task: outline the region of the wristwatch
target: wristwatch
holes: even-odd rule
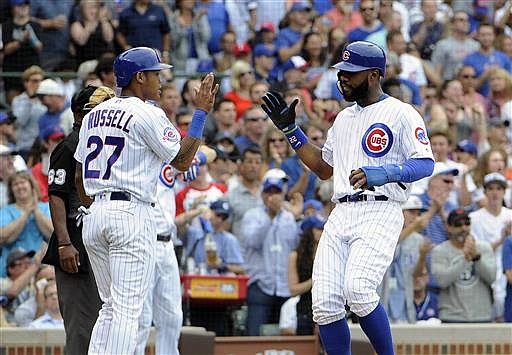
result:
[[[481,256],[482,255],[478,254],[471,260],[474,262],[479,261],[481,257]]]

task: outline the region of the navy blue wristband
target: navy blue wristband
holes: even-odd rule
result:
[[[190,136],[197,139],[202,139],[204,126],[205,125],[206,117],[207,113],[204,111],[200,109],[196,109],[193,115],[188,131],[188,136]]]
[[[300,148],[308,142],[308,139],[304,132],[302,131],[300,127],[296,126],[295,127],[283,132],[287,138],[291,146],[294,150],[296,150]]]

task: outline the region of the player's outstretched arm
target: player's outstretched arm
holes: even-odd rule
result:
[[[211,110],[215,101],[215,96],[219,89],[219,85],[214,83],[215,78],[213,73],[210,73],[202,80],[200,88],[196,91],[196,111],[195,111],[186,137],[181,140],[180,149],[177,155],[171,163],[172,166],[181,171],[184,171],[188,169],[201,143],[207,113]]]
[[[287,138],[291,146],[297,153],[302,161],[321,179],[327,179],[331,177],[333,173],[331,166],[322,159],[322,153],[321,149],[308,142],[307,136],[304,133],[295,123],[295,108],[299,101],[297,98],[288,106],[280,94],[274,91],[268,91],[263,98],[264,104],[262,104],[262,108],[270,118],[276,127],[280,129]]]

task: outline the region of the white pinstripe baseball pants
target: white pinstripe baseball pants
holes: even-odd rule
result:
[[[155,353],[158,355],[179,355],[178,346],[182,324],[183,317],[182,310],[180,277],[177,260],[172,241],[166,242],[156,241],[156,256],[155,271],[143,309],[139,324],[139,332],[135,354],[140,355],[144,355],[145,346],[149,335],[152,319],[156,329],[156,336]]]
[[[379,298],[376,290],[392,260],[403,222],[403,215],[401,210],[400,203],[391,201],[363,201],[359,202],[338,203],[331,213],[326,224],[318,246],[314,262],[312,280],[313,320],[321,325],[328,324],[343,318],[345,314],[344,304],[348,304],[353,312],[359,316],[365,316],[372,312],[378,304]]]
[[[153,219],[154,213],[150,204],[137,201],[132,199],[132,201],[117,201],[103,200],[95,201],[90,208],[91,214],[85,216],[83,222],[83,241],[89,256],[101,299],[104,302],[93,330],[89,347],[89,354],[97,354],[101,355],[110,354],[133,354],[135,350],[140,315],[154,269],[154,251],[156,240],[156,231]]]

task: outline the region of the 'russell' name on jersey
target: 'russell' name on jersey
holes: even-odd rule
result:
[[[126,119],[125,116],[126,112],[122,110],[106,109],[94,111],[88,116],[88,129],[105,126],[110,127],[121,129],[125,132],[129,133],[128,125],[134,115],[130,114]]]

